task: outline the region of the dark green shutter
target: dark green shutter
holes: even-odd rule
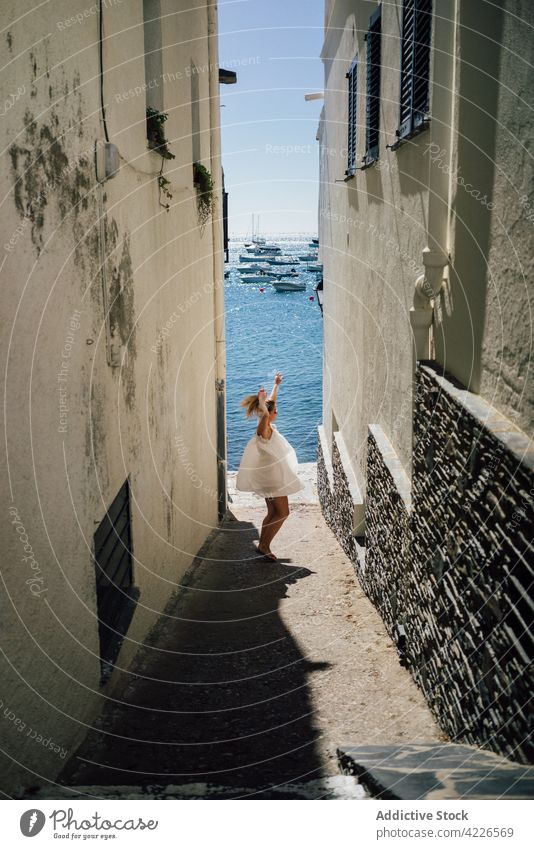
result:
[[[369,165],[378,158],[379,152],[380,108],[381,47],[381,6],[379,6],[370,20],[366,39],[367,43],[367,60],[366,65],[367,69],[366,92],[366,152],[364,158],[364,164]]]
[[[401,79],[400,102],[400,125],[398,135],[402,137],[410,133],[412,129],[413,80],[412,70],[413,66],[414,35],[415,31],[415,14],[416,0],[404,0],[403,9],[401,50]]]
[[[357,168],[356,161],[357,137],[357,87],[358,67],[357,58],[352,63],[347,75],[348,83],[348,151],[347,168],[346,175],[353,176]]]
[[[401,55],[400,119],[397,134],[399,139],[407,138],[424,127],[429,107],[429,82],[432,5],[431,0],[404,0],[403,8]]]
[[[418,0],[417,5],[416,30],[414,57],[413,111],[414,115],[414,130],[422,122],[429,109],[429,88],[430,54],[432,11],[432,0]]]

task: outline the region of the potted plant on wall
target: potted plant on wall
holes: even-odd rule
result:
[[[146,110],[147,133],[148,147],[158,153],[165,159],[174,159],[175,156],[168,148],[169,141],[165,138],[164,124],[168,118],[168,113],[160,112],[148,106]]]
[[[197,191],[197,207],[200,225],[205,224],[213,209],[214,197],[213,191],[214,187],[212,176],[207,168],[199,162],[193,162],[193,184]]]
[[[165,136],[164,124],[168,117],[167,113],[160,112],[148,106],[146,112],[147,134],[148,147],[162,157],[162,164],[157,178],[159,195],[159,203],[164,209],[168,211],[170,207],[168,203],[162,201],[162,196],[172,200],[172,194],[170,191],[170,181],[163,176],[163,168],[165,160],[171,160],[176,157],[168,148],[169,143]]]

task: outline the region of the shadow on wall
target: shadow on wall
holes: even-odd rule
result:
[[[493,200],[501,70],[503,11],[493,4],[490,13],[481,16],[475,4],[465,3],[460,5],[461,58],[459,74],[457,139],[457,170],[453,180],[454,196],[452,210],[455,225],[453,262],[450,275],[449,303],[444,311],[442,328],[436,328],[436,358],[471,391],[480,393],[481,363],[492,219],[491,205]]]

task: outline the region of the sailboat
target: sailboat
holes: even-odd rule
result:
[[[252,233],[250,241],[245,241],[244,245],[248,248],[256,246],[264,246],[266,243],[266,239],[259,235],[259,213],[257,219],[257,229],[255,232],[255,224],[254,213],[252,213]]]
[[[265,238],[259,234],[259,223],[260,219],[258,214],[255,228],[254,214],[252,214],[252,236],[250,241],[245,241],[244,246],[248,253],[257,254],[272,255],[281,253],[281,248],[276,244],[267,242]]]

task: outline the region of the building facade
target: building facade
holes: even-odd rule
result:
[[[324,276],[324,419],[319,431],[319,489],[324,514],[354,563],[362,585],[381,612],[390,633],[441,724],[452,739],[484,746],[519,761],[532,760],[528,708],[532,607],[533,450],[529,439],[534,417],[530,362],[534,183],[529,147],[533,129],[531,104],[533,43],[527,24],[533,13],[529,2],[473,3],[462,0],[398,0],[382,5],[371,0],[330,0],[325,7],[325,100],[319,128],[321,182],[319,220]]]
[[[2,4],[4,56],[2,142],[2,371],[5,376],[2,573],[0,736],[2,740],[2,784],[6,792],[57,776],[112,693],[114,685],[174,593],[197,552],[225,508],[224,417],[223,249],[216,5],[210,0],[103,0],[92,5],[72,0],[36,6],[25,1]]]

